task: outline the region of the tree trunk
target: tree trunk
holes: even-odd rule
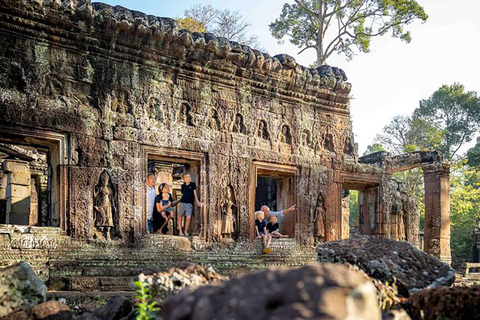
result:
[[[319,67],[324,63],[323,48],[323,42],[320,38],[320,41],[317,41],[316,47],[315,47],[317,55],[316,66]]]

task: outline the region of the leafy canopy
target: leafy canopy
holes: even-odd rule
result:
[[[411,39],[410,33],[404,29],[406,25],[417,19],[425,22],[428,17],[423,8],[415,0],[296,0],[293,4],[285,3],[279,18],[269,25],[272,35],[281,42],[284,37],[290,37],[290,42],[301,49],[300,53],[311,48],[316,50],[317,54],[316,65],[320,66],[335,52],[343,54],[350,60],[355,53],[355,48],[360,52],[370,52],[370,41],[372,37],[384,35],[390,31],[393,36],[409,43]]]
[[[437,150],[441,151],[446,159],[451,160],[462,146],[473,139],[480,129],[480,99],[474,91],[466,92],[463,85],[456,83],[450,86],[444,85],[432,94],[430,98],[420,101],[420,105],[414,112],[413,118],[421,120],[433,127],[443,136]]]

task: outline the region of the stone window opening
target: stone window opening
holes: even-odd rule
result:
[[[68,225],[66,215],[66,177],[64,164],[66,160],[66,136],[51,132],[32,130],[26,130],[4,126],[0,130],[0,224],[49,227],[61,227],[64,232],[68,232]]]
[[[51,172],[49,164],[50,160],[50,151],[46,148],[36,148],[34,147],[0,142],[0,200],[2,200],[0,212],[0,223],[5,224],[37,226],[47,226],[49,221],[51,204]]]
[[[254,239],[254,211],[260,210],[263,205],[267,205],[271,211],[278,211],[287,209],[297,203],[296,182],[296,176],[299,174],[297,168],[288,166],[256,162],[254,164],[253,185],[256,187],[252,189],[250,204],[252,209],[251,216],[251,239]],[[298,210],[294,210],[296,211],[286,214],[280,222],[280,233],[288,235],[290,239],[295,237],[295,224],[298,219]]]

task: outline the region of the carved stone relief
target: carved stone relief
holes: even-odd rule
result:
[[[107,240],[110,240],[115,231],[114,228],[114,218],[117,214],[116,197],[116,191],[110,179],[110,177],[107,171],[103,171],[100,176],[99,182],[95,187],[93,197],[94,195],[94,225],[96,229],[94,237],[102,237]]]
[[[269,134],[266,121],[262,120],[261,119],[258,123],[257,131],[256,136],[257,134],[257,137],[267,140],[269,139]]]
[[[234,120],[232,130],[235,134],[236,133],[246,134],[246,127],[245,127],[243,118],[242,114],[238,113],[237,113]]]
[[[184,102],[179,105],[179,109],[176,116],[176,122],[180,124],[191,126],[193,126],[193,119],[191,113],[191,108],[189,104],[185,102]]]
[[[216,130],[216,131],[220,130],[220,121],[219,119],[217,110],[213,108],[212,107],[209,111],[209,114],[207,120],[206,125],[209,129]]]
[[[226,189],[226,197],[223,202],[222,209],[222,226],[221,233],[224,239],[230,239],[238,237],[239,223],[236,201],[235,199],[233,187],[229,184]]]
[[[315,209],[314,220],[314,236],[316,240],[320,242],[324,242],[325,241],[326,233],[326,208],[324,199],[322,194],[319,194],[316,205]]]
[[[279,141],[282,143],[291,144],[292,142],[292,137],[291,135],[289,126],[285,125],[282,125],[281,130],[279,136]]]

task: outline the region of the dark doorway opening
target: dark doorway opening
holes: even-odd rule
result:
[[[274,165],[266,165],[268,168],[256,168],[254,204],[255,210],[260,210],[263,205],[267,205],[271,211],[278,211],[287,209],[294,204],[296,204],[296,198],[295,177],[296,169],[288,167],[288,169],[281,166],[277,167]],[[295,225],[297,211],[286,214],[281,221],[279,219],[281,233],[293,237],[295,230]]]

